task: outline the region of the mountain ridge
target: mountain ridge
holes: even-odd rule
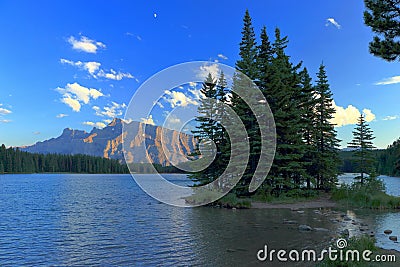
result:
[[[19,148],[26,152],[48,154],[52,153],[61,154],[82,154],[120,160],[129,163],[153,163],[160,164],[164,166],[171,166],[171,161],[178,162],[184,161],[183,157],[193,152],[196,145],[196,139],[191,135],[159,126],[151,125],[136,121],[126,122],[118,118],[114,118],[106,127],[99,129],[95,127],[89,132],[69,128],[65,128],[62,132],[60,136],[39,142],[29,146]],[[124,139],[125,143],[126,152],[122,144]],[[163,138],[166,141],[163,147],[162,142]],[[168,148],[167,153],[163,149]],[[124,151],[127,157],[125,161]]]

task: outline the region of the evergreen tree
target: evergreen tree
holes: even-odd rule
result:
[[[363,184],[365,179],[365,174],[370,174],[374,172],[374,161],[375,161],[373,153],[373,149],[375,148],[373,144],[373,139],[375,138],[372,131],[369,126],[366,122],[363,114],[361,114],[359,118],[355,128],[353,132],[353,140],[349,143],[349,147],[357,149],[356,150],[353,155],[354,155],[357,165],[357,171],[361,174],[354,179],[360,180],[361,184]]]
[[[364,0],[367,9],[364,13],[364,21],[367,26],[371,27],[372,31],[377,34],[370,43],[369,46],[370,53],[374,55],[382,58],[388,61],[393,61],[400,58],[400,2],[399,0]]]
[[[257,59],[257,47],[254,30],[249,12],[247,9],[243,20],[244,24],[242,32],[242,39],[240,45],[240,50],[239,54],[240,58],[236,63],[236,68],[240,73],[235,74],[233,81],[233,91],[240,89],[249,98],[253,97],[250,94],[251,90],[246,90],[246,88],[254,87],[253,81],[256,81],[258,76]],[[231,99],[231,105],[236,114],[240,117],[246,129],[248,135],[250,147],[250,153],[247,168],[241,180],[237,185],[234,191],[238,195],[249,195],[248,188],[258,163],[259,156],[261,148],[261,141],[259,125],[253,112],[242,98],[244,97],[233,93]],[[240,146],[236,146],[235,155],[241,154],[240,150],[241,150]]]
[[[314,128],[316,135],[316,148],[317,154],[314,163],[316,175],[317,188],[330,189],[334,187],[337,180],[339,162],[338,149],[340,140],[336,138],[337,134],[333,124],[330,122],[335,113],[332,103],[332,93],[330,90],[324,65],[321,63],[317,77],[317,82],[315,87],[316,99],[315,113],[316,119],[316,123]]]
[[[288,42],[287,37],[281,37],[280,31],[277,27],[275,31],[275,40],[273,44],[273,49],[275,54],[271,62],[271,70],[269,76],[270,81],[266,86],[269,104],[274,115],[276,127],[276,136],[277,140],[275,158],[270,172],[269,179],[272,184],[277,188],[279,193],[284,187],[287,191],[292,188],[300,186],[302,179],[305,175],[305,166],[302,160],[305,150],[305,146],[302,139],[302,127],[303,129],[301,114],[298,107],[300,106],[299,98],[300,84],[300,77],[297,72],[300,64],[295,66],[290,62],[289,57],[285,52]]]
[[[301,119],[303,127],[302,132],[302,137],[305,144],[305,148],[304,155],[302,160],[305,164],[306,172],[305,177],[307,188],[311,190],[311,184],[315,182],[316,173],[315,168],[315,163],[318,151],[317,147],[315,126],[317,121],[315,109],[317,102],[316,102],[314,86],[313,88],[312,84],[312,80],[306,68],[305,68],[299,73],[300,77],[300,86],[299,103],[300,101],[299,111],[301,114]]]
[[[214,151],[215,147],[211,144],[215,143],[216,136],[218,135],[217,112],[216,99],[217,101],[217,89],[216,82],[210,72],[203,83],[201,91],[205,98],[201,99],[198,109],[199,116],[196,117],[197,125],[195,130],[191,131],[194,135],[203,146],[203,156],[215,155],[216,151]],[[205,169],[190,176],[191,179],[198,183],[196,185],[202,185],[207,184],[216,179],[218,170],[212,164]],[[199,144],[196,151],[192,156],[201,156]]]

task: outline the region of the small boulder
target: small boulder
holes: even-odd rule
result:
[[[398,240],[397,236],[389,236],[389,239],[392,241],[397,241]]]
[[[317,227],[313,229],[316,231],[323,232],[328,232],[329,230],[325,228],[321,228]]]
[[[298,229],[301,231],[311,231],[312,229],[313,228],[307,225],[299,225]]]
[[[392,233],[392,230],[386,229],[388,230],[384,230],[384,233],[388,235]]]

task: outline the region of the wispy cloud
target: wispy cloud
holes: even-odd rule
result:
[[[332,117],[331,123],[335,124],[336,127],[341,127],[347,125],[356,124],[361,114],[361,113],[357,108],[352,105],[348,105],[347,108],[336,105],[335,100],[334,102],[333,100],[332,105],[335,110],[335,113],[333,119]],[[365,116],[365,120],[368,122],[375,120],[376,116],[372,112],[370,109],[363,109],[362,111]]]
[[[78,67],[89,72],[92,76],[95,76],[95,72],[98,71],[101,65],[101,63],[97,62],[86,62],[76,61],[76,62],[62,58],[60,61],[62,64],[66,64]]]
[[[134,79],[138,81],[133,75],[127,72],[126,73],[118,71],[118,72],[112,69],[111,68],[109,72],[102,69],[100,69],[101,63],[92,61],[90,62],[73,61],[61,58],[60,61],[62,64],[66,64],[80,68],[80,69],[88,71],[88,72],[92,77],[98,79],[96,78],[102,77],[107,79],[116,80],[121,80],[124,78]]]
[[[208,75],[210,72],[214,79],[215,79],[219,76],[220,70],[218,64],[203,64],[197,72],[197,74],[196,74],[199,79],[204,80]]]
[[[155,125],[152,115],[148,115],[150,116],[147,118],[141,118],[141,122],[147,124],[151,125]]]
[[[400,83],[400,76],[395,76],[387,78],[386,78],[379,82],[373,83],[376,85],[387,85]]]
[[[5,119],[2,117],[10,114],[13,112],[10,109],[6,108],[2,108],[3,104],[0,103],[0,123],[9,123],[12,121],[8,119]]]
[[[102,70],[100,70],[97,74],[97,76],[102,77],[113,80],[119,80],[117,81],[124,79],[122,78],[127,78],[131,79],[135,77],[133,75],[129,73],[117,72],[115,70],[111,69],[109,73],[107,73]]]
[[[120,104],[112,101],[111,103],[106,106],[102,108],[95,106],[92,107],[95,112],[96,115],[102,117],[115,118],[122,115],[126,107],[127,107],[125,103]]]
[[[42,133],[38,131],[36,131],[32,133],[35,135],[40,135]]]
[[[62,94],[61,102],[62,102],[71,107],[74,112],[79,112],[82,104],[88,104],[91,99],[96,99],[105,95],[100,91],[93,88],[88,88],[81,85],[76,82],[72,84],[68,83],[64,88],[59,87],[55,90]]]
[[[332,25],[336,27],[337,29],[341,29],[341,25],[333,18],[328,18],[327,17],[325,26],[328,26]]]
[[[387,116],[382,119],[385,121],[395,120],[400,118],[398,115],[393,115],[395,116]]]
[[[86,125],[93,127],[102,128],[106,127],[106,124],[102,122],[96,122],[86,121],[81,124]]]
[[[76,38],[72,36],[68,38],[68,43],[72,44],[71,45],[74,50],[82,51],[88,53],[97,53],[97,50],[101,48],[103,49],[107,47],[104,43],[87,38],[89,37],[81,36],[80,39],[81,40],[75,39]]]
[[[222,54],[218,54],[217,56],[222,59],[225,60],[229,59],[228,58],[228,57]]]
[[[3,115],[7,115],[12,113],[12,111],[8,109],[4,108],[1,108],[0,106],[0,114]]]
[[[137,37],[135,38],[139,41],[142,41],[142,37],[138,35],[136,35],[130,32],[128,32],[124,33],[128,36]]]
[[[68,116],[68,114],[64,114],[63,113],[59,114],[55,117],[58,118],[63,118]]]

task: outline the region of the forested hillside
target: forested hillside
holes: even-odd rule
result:
[[[386,149],[373,150],[375,160],[376,172],[382,175],[395,176],[400,177],[400,138],[391,145]],[[354,151],[342,151],[338,153],[342,162],[340,167],[340,171],[346,173],[356,173],[356,164],[355,160],[353,156]]]
[[[378,156],[378,163],[377,170],[378,168],[378,173],[385,175],[394,176],[400,176],[400,139],[398,139]]]
[[[96,157],[85,155],[75,155],[45,154],[30,153],[21,151],[17,148],[6,148],[4,144],[0,148],[0,173],[33,173],[56,172],[85,173],[128,173],[127,165],[123,165],[117,160],[108,159],[100,157]]]

